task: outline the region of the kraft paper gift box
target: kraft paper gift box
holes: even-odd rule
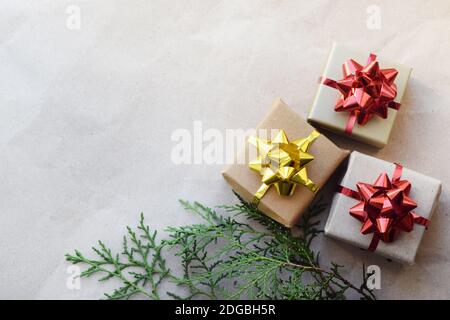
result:
[[[360,232],[364,223],[349,214],[349,209],[361,202],[340,192],[336,192],[333,199],[329,216],[325,228],[326,235],[364,249],[368,249],[374,233],[364,235]],[[395,164],[357,152],[351,152],[346,173],[341,182],[341,186],[357,191],[356,184],[361,182],[373,184],[381,172],[386,172],[391,179],[396,166]],[[417,208],[413,212],[428,220],[432,224],[431,218],[441,191],[441,182],[435,179],[403,167],[400,180],[408,179],[412,186],[409,195],[417,204]],[[408,232],[401,231],[393,242],[387,242],[379,241],[374,252],[385,257],[399,262],[403,264],[413,264],[421,241],[426,230],[423,225],[415,223],[412,231]]]
[[[336,112],[334,109],[337,101],[340,95],[339,91],[322,83],[320,83],[312,106],[308,116],[308,122],[336,133],[343,134],[352,139],[358,140],[376,147],[381,148],[387,144],[397,116],[398,111],[392,108],[388,108],[387,118],[385,119],[375,115],[364,125],[355,124],[351,134],[345,133],[347,123],[349,116],[349,112]],[[359,52],[355,50],[351,50],[339,44],[334,44],[330,53],[323,73],[323,77],[338,80],[343,79],[343,63],[350,59],[357,61],[360,65],[365,66],[370,52]],[[377,57],[376,61],[378,61],[381,69],[395,68],[398,72],[394,82],[397,87],[397,94],[394,100],[396,102],[401,103],[412,69],[408,67],[398,63],[386,61],[381,57]]]
[[[316,194],[302,185],[297,185],[293,196],[280,196],[273,185],[261,199],[258,208],[267,215],[276,221],[288,227],[294,226],[313,199]],[[308,176],[318,187],[322,187],[342,161],[348,156],[349,152],[339,148],[323,135],[319,135],[317,139],[311,144],[307,152],[315,158],[306,165]],[[284,103],[281,99],[277,99],[273,104],[269,112],[257,127],[255,132],[275,132],[282,128],[285,132],[290,141],[304,138],[311,134],[315,129],[311,126],[292,109]],[[248,162],[245,158],[249,153],[249,149],[255,146],[245,143],[235,162],[224,169],[223,176],[233,189],[246,201],[252,202],[255,194],[262,184],[261,175],[249,168]]]

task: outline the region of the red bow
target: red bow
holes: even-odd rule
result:
[[[381,173],[373,185],[361,182],[357,183],[357,191],[352,190],[342,186],[339,187],[338,192],[355,199],[360,200],[360,202],[349,210],[350,215],[359,220],[363,223],[361,233],[365,235],[373,233],[373,237],[368,250],[374,252],[380,239],[386,243],[393,242],[401,231],[409,232],[413,230],[415,222],[426,227],[428,226],[429,220],[418,215],[412,211],[417,207],[417,203],[409,197],[411,187],[411,183],[407,180],[400,180],[402,172],[402,166],[397,164],[391,181],[386,173]]]
[[[346,61],[343,65],[343,70],[344,78],[337,81],[324,77],[320,78],[320,83],[339,90],[340,94],[335,106],[335,111],[340,112],[350,112],[349,118],[345,130],[350,135],[356,122],[361,125],[366,124],[374,114],[386,120],[388,113],[388,108],[399,109],[401,105],[394,101],[397,94],[397,87],[394,82],[398,72],[396,69],[380,69],[379,64],[376,60],[376,55],[370,54],[366,66],[362,66],[352,59]]]

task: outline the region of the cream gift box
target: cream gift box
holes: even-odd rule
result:
[[[364,235],[361,233],[362,223],[349,214],[349,209],[356,205],[360,201],[338,192],[334,195],[330,211],[330,214],[326,223],[325,230],[326,235],[364,249],[368,248],[371,242],[373,234],[368,234]],[[392,163],[382,160],[357,152],[352,152],[349,158],[348,167],[344,177],[341,182],[341,186],[356,190],[356,183],[363,182],[372,184],[383,171],[391,178],[397,165]],[[441,182],[435,179],[416,172],[407,168],[403,167],[401,176],[401,180],[405,179],[410,181],[412,186],[409,197],[417,202],[417,208],[412,211],[430,221],[441,191]],[[412,232],[400,232],[394,242],[386,243],[380,240],[375,250],[376,253],[404,264],[413,264],[419,246],[425,231],[425,227],[415,223]]]
[[[292,196],[281,196],[271,187],[261,200],[258,208],[268,216],[287,227],[292,227],[297,223],[305,209],[309,206],[316,195],[303,185],[299,185]],[[319,135],[309,148],[307,152],[315,158],[306,165],[308,176],[320,189],[347,156],[349,152],[339,148],[323,135]],[[257,132],[273,131],[283,129],[291,141],[304,138],[311,134],[315,129],[311,126],[292,109],[284,103],[281,99],[277,99],[256,129]],[[247,142],[238,155],[236,161],[225,168],[223,172],[224,178],[231,186],[244,200],[251,202],[261,185],[261,175],[251,170],[248,164],[249,159],[245,159],[249,153],[249,146]]]
[[[398,111],[388,107],[388,114],[386,119],[376,116],[371,117],[368,123],[363,125],[355,124],[351,134],[346,134],[345,130],[349,116],[349,112],[336,112],[334,108],[337,100],[340,95],[339,91],[326,85],[321,83],[316,94],[314,101],[308,116],[308,122],[327,129],[336,133],[344,134],[353,139],[361,141],[379,148],[384,147],[388,142]],[[352,59],[364,66],[369,56],[369,52],[359,52],[351,50],[341,45],[334,44],[328,58],[323,75],[323,77],[338,80],[343,78],[343,63],[350,59]],[[395,68],[398,72],[394,82],[397,87],[397,94],[394,101],[400,103],[404,94],[412,69],[399,63],[393,63],[377,58],[381,69]]]

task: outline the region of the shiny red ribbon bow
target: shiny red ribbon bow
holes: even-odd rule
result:
[[[381,70],[375,54],[370,54],[366,66],[362,66],[352,59],[346,61],[343,65],[343,70],[344,78],[337,81],[321,76],[320,83],[338,90],[341,94],[336,103],[335,108],[335,112],[350,112],[345,131],[346,133],[351,134],[356,122],[360,125],[365,125],[374,114],[386,120],[388,113],[388,108],[399,109],[401,105],[394,101],[397,94],[397,87],[394,82],[398,72],[397,70],[392,68]]]
[[[393,242],[401,231],[412,232],[415,223],[428,227],[429,220],[416,214],[412,211],[417,207],[417,203],[409,197],[411,187],[411,183],[407,180],[401,180],[402,169],[401,165],[397,164],[391,181],[386,173],[381,173],[373,185],[360,182],[356,184],[358,192],[339,185],[338,192],[360,201],[357,205],[353,206],[349,211],[350,215],[362,222],[361,233],[365,235],[373,233],[373,237],[368,250],[375,251],[380,239],[386,243]]]

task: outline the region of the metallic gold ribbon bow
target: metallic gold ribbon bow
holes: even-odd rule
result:
[[[279,195],[284,196],[289,196],[293,194],[297,185],[304,185],[310,190],[315,193],[320,189],[308,178],[307,173],[306,165],[315,158],[307,152],[310,144],[321,134],[315,130],[307,137],[290,142],[288,139],[284,130],[280,130],[273,140],[266,140],[256,137],[250,137],[247,141],[256,147],[258,152],[258,157],[249,163],[249,167],[262,175],[262,185],[254,196],[253,202],[256,206],[272,185],[274,185]]]
[[[397,94],[397,87],[394,82],[398,72],[396,69],[380,69],[378,61],[376,61],[376,55],[370,53],[366,66],[362,66],[352,59],[346,61],[343,65],[343,72],[344,78],[336,81],[325,77],[321,77],[320,83],[338,90],[341,94],[336,103],[335,108],[335,112],[350,112],[345,131],[350,135],[357,121],[359,125],[365,125],[374,114],[386,120],[388,113],[388,108],[399,109],[401,105],[394,101]]]
[[[360,182],[356,184],[358,192],[339,185],[338,192],[360,201],[357,205],[353,206],[349,211],[350,215],[362,222],[361,233],[365,235],[373,233],[373,237],[368,249],[370,251],[375,251],[380,239],[386,243],[393,242],[401,231],[412,232],[415,223],[428,227],[429,220],[418,215],[412,211],[417,207],[417,203],[409,197],[411,187],[411,183],[407,180],[401,180],[402,169],[401,165],[397,164],[391,181],[386,173],[381,173],[373,185]]]

